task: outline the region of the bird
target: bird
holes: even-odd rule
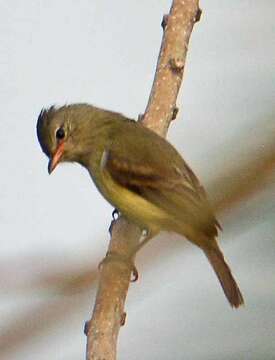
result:
[[[66,162],[76,162],[87,169],[96,187],[106,200],[112,205],[126,218],[148,232],[148,238],[157,235],[160,231],[173,232],[182,236],[201,249],[206,256],[215,272],[229,303],[234,309],[245,303],[242,294],[217,242],[218,231],[221,227],[214,214],[203,187],[194,173],[179,153],[168,141],[138,122],[119,113],[106,110],[84,103],[78,103],[58,107],[54,106],[42,109],[37,119],[37,134],[42,150],[49,159],[48,172],[52,173],[59,163]]]

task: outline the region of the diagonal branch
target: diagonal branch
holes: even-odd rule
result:
[[[190,35],[194,24],[199,18],[200,12],[197,0],[173,0],[169,15],[164,16],[162,24],[164,31],[155,77],[148,103],[142,122],[146,126],[164,137],[171,121],[175,117],[176,109],[176,100],[182,80]],[[116,349],[119,330],[125,319],[124,306],[131,275],[132,267],[126,262],[109,260],[103,263],[100,272],[100,280],[92,318],[86,327],[87,341],[87,347],[86,360],[110,360],[116,359]],[[141,230],[121,217],[112,226],[112,236],[109,246],[110,251],[125,257],[136,247],[141,236]]]
[[[151,92],[144,116],[142,121],[144,125],[160,135],[165,137],[170,123],[175,117],[177,113],[176,101],[181,84],[183,76],[187,53],[189,40],[194,23],[200,19],[201,10],[199,8],[198,1],[187,0],[185,1],[174,1],[170,10],[170,14],[163,17],[162,25],[164,32],[160,51],[154,80]]]

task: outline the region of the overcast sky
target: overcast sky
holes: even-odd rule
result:
[[[18,259],[32,258],[33,264],[18,270],[26,281],[53,265],[80,267],[90,263],[97,264],[103,257],[108,245],[108,229],[112,209],[98,193],[85,170],[76,165],[61,165],[50,178],[47,173],[47,159],[41,151],[36,136],[36,121],[41,108],[56,104],[87,102],[124,113],[134,118],[144,111],[152,83],[162,33],[160,25],[163,14],[169,11],[171,0],[130,1],[84,0],[75,1],[31,0],[24,2],[16,0],[2,1],[0,15],[0,104],[0,223],[2,264],[12,264],[13,270],[21,264]],[[121,331],[119,346],[119,359],[170,359],[174,360],[231,359],[267,360],[274,359],[275,289],[274,211],[265,211],[275,201],[273,189],[264,191],[250,202],[244,203],[238,213],[222,215],[224,231],[221,237],[222,246],[243,291],[247,305],[243,310],[231,311],[211,269],[200,252],[177,237],[164,236],[143,249],[138,258],[141,281],[131,287],[127,304],[127,324]],[[250,149],[264,146],[266,132],[271,136],[274,132],[275,48],[274,1],[212,1],[201,1],[203,13],[200,23],[195,25],[190,42],[183,86],[178,103],[180,110],[178,118],[172,125],[168,136],[207,187],[224,166],[233,166],[239,156],[246,158]],[[95,294],[92,290],[82,298],[83,306],[57,328],[8,356],[9,360],[38,359],[80,359],[84,357],[85,343],[82,327],[92,308]],[[14,314],[45,300],[50,295],[8,296],[4,290],[14,279],[4,275],[1,279],[0,302],[1,330]],[[151,254],[159,254],[159,258],[150,265]],[[248,139],[246,143],[239,142],[243,135]]]

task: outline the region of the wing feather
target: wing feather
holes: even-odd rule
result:
[[[151,202],[171,215],[179,220],[192,225],[210,236],[217,236],[217,226],[220,227],[214,216],[206,197],[205,191],[192,171],[186,163],[181,159],[182,163],[180,167],[170,163],[161,163],[156,162],[149,156],[146,161],[135,161],[135,157],[121,156],[117,150],[115,145],[105,153],[104,163],[104,170],[108,172],[115,182]]]

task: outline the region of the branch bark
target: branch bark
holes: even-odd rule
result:
[[[154,80],[146,111],[141,120],[143,124],[160,135],[165,137],[171,120],[175,117],[176,109],[176,101],[182,80],[187,52],[190,35],[195,22],[199,20],[200,12],[198,0],[173,0],[169,15],[164,16],[162,24],[164,31]],[[116,360],[116,352],[118,333],[125,320],[124,305],[131,277],[132,267],[128,262],[117,261],[113,259],[109,261],[105,261],[100,268],[100,279],[92,318],[87,324],[86,329],[87,339],[86,360]],[[111,225],[111,238],[109,246],[110,251],[125,257],[138,245],[141,235],[141,229],[121,217]]]

